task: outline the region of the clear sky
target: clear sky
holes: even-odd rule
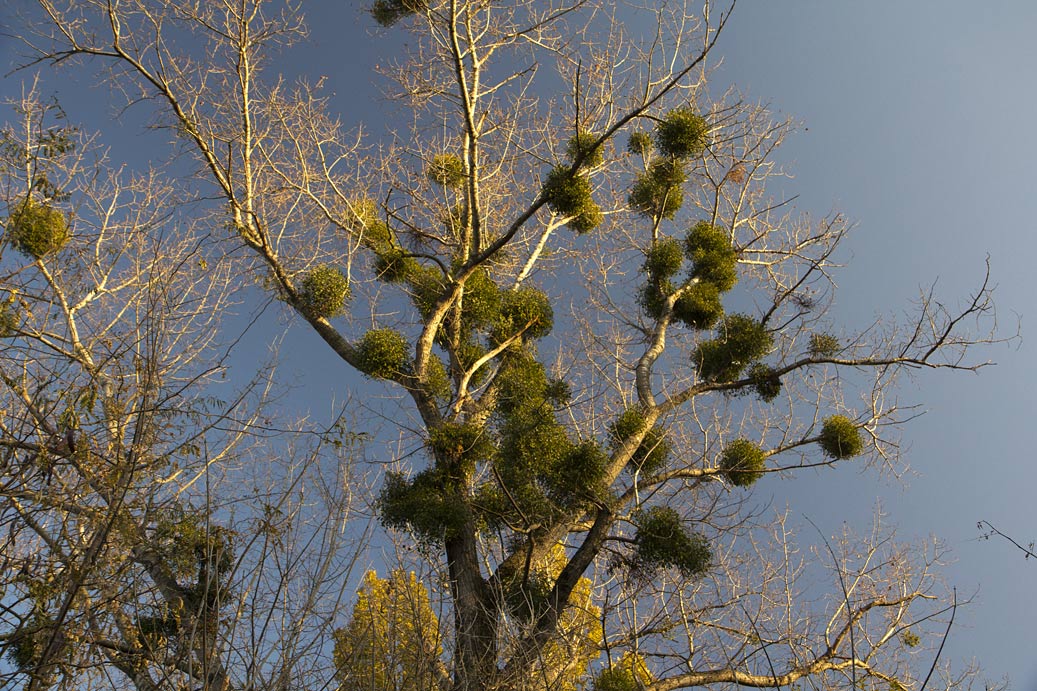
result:
[[[798,209],[820,216],[838,209],[858,223],[843,252],[835,317],[848,324],[864,324],[881,315],[899,314],[936,279],[938,295],[953,305],[978,286],[989,254],[1004,334],[1011,334],[1022,314],[1024,341],[980,354],[999,363],[977,375],[940,372],[905,381],[899,393],[905,403],[922,402],[928,413],[904,429],[905,457],[914,472],[902,483],[845,467],[760,486],[762,497],[816,522],[829,535],[843,522],[866,525],[877,502],[905,540],[935,535],[952,547],[945,578],[964,596],[979,592],[973,604],[961,610],[945,656],[955,662],[975,656],[992,682],[1008,676],[1016,690],[1037,690],[1037,592],[1037,566],[1002,541],[978,541],[977,521],[986,519],[1025,542],[1037,537],[1037,470],[1027,435],[1034,431],[1037,356],[1025,328],[1037,282],[1034,222],[1037,97],[1033,76],[1037,69],[1037,4],[1031,0],[871,0],[742,0],[716,55],[724,60],[713,79],[717,90],[732,84],[804,125],[779,156],[795,175],[787,190],[799,194]],[[284,56],[284,70],[326,75],[345,123],[377,122],[384,109],[371,67],[391,52],[392,40],[372,36],[358,4],[315,0],[307,4],[312,40]],[[343,369],[304,328],[290,332],[283,351],[306,354],[284,364],[314,398],[340,394],[346,375],[329,377],[327,371]],[[45,85],[86,129],[103,127],[108,121],[107,93],[86,83],[71,84],[65,71]],[[108,136],[114,157],[132,156],[139,125],[132,112],[121,136]],[[21,72],[0,80],[0,93],[16,95],[30,75]],[[2,60],[10,64],[12,46],[8,40]]]

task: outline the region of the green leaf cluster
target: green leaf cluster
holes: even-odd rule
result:
[[[831,357],[837,354],[841,348],[838,338],[832,335],[824,333],[813,333],[810,335],[809,352],[813,357]]]
[[[350,296],[350,289],[348,279],[336,268],[326,265],[321,265],[309,272],[302,281],[299,296],[303,310],[312,316],[324,318],[332,318],[342,313]]]
[[[426,174],[430,181],[447,188],[459,188],[464,184],[466,177],[464,163],[460,158],[452,154],[440,154],[434,156],[428,167]]]
[[[28,257],[38,259],[61,249],[70,238],[70,231],[67,219],[62,211],[47,204],[27,198],[7,217],[6,234],[8,239],[19,252]]]
[[[652,136],[648,132],[640,131],[635,131],[629,135],[627,143],[627,149],[630,153],[643,156],[650,155],[654,148]]]
[[[367,376],[377,379],[393,379],[406,372],[410,345],[402,334],[390,328],[382,328],[369,330],[355,346],[358,369]]]
[[[660,568],[675,567],[686,577],[693,577],[701,574],[707,570],[712,560],[712,553],[704,536],[687,531],[676,510],[667,506],[654,506],[638,513],[633,520],[636,527],[634,566],[638,571],[650,571]]]
[[[522,287],[516,290],[504,292],[500,302],[500,311],[493,332],[493,339],[499,343],[522,331],[524,338],[539,339],[548,335],[553,328],[554,320],[553,309],[549,298],[544,292],[532,287]]]
[[[585,175],[572,172],[568,166],[557,166],[550,171],[545,180],[543,190],[544,197],[550,209],[557,214],[570,218],[567,225],[572,230],[580,234],[591,231],[601,223],[603,217],[599,207],[593,198],[590,180]]]
[[[652,219],[672,219],[683,205],[684,197],[682,187],[688,178],[683,165],[678,159],[661,159],[652,162],[644,173],[638,176],[628,196],[628,203],[631,208]]]
[[[718,329],[717,336],[713,339],[702,342],[693,350],[692,359],[697,368],[699,376],[706,381],[715,382],[723,382],[735,380],[749,365],[763,357],[773,346],[773,337],[760,322],[747,315],[735,314],[725,317]]]
[[[566,152],[570,161],[575,162],[578,157],[584,156],[580,168],[593,168],[601,165],[604,161],[604,155],[600,144],[596,145],[597,135],[591,132],[579,131],[567,143]]]
[[[370,13],[377,23],[384,27],[390,27],[407,17],[423,11],[427,8],[427,0],[375,0],[370,9]]]
[[[657,125],[655,139],[656,146],[664,155],[677,159],[686,159],[700,155],[705,150],[709,128],[708,124],[704,117],[696,113],[691,108],[679,108],[669,111]]]
[[[459,493],[456,478],[451,479],[448,471],[441,467],[433,466],[408,479],[402,473],[388,472],[377,505],[381,522],[387,528],[406,531],[428,544],[437,544],[457,533],[463,526],[468,516],[467,508]]]
[[[749,377],[752,381],[752,387],[762,401],[769,403],[780,395],[782,384],[780,377],[773,368],[762,363],[754,363],[749,371]]]
[[[613,665],[603,668],[595,677],[593,681],[593,691],[641,691],[654,681],[654,677],[649,670],[643,657],[635,653],[626,652]]]
[[[864,447],[858,426],[850,419],[841,415],[834,415],[829,417],[824,421],[820,435],[819,444],[826,455],[833,459],[849,459],[862,453]]]
[[[609,433],[612,448],[617,448],[631,437],[644,433],[642,440],[632,456],[627,470],[636,470],[649,474],[654,474],[665,466],[670,457],[672,448],[665,432],[654,427],[646,430],[647,423],[641,410],[637,406],[626,409],[610,426]]]
[[[685,238],[685,254],[692,263],[691,277],[701,282],[713,284],[721,292],[726,292],[732,289],[737,282],[737,252],[732,245],[729,233],[724,229],[705,221],[699,221],[692,226]]]
[[[747,487],[752,485],[762,476],[765,465],[766,454],[757,444],[745,439],[737,439],[725,447],[721,455],[719,465],[726,479],[733,485],[740,487]]]

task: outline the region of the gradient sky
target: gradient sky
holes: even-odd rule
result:
[[[742,0],[715,56],[723,58],[712,84],[720,92],[730,84],[804,125],[778,156],[795,175],[786,188],[799,195],[798,208],[819,217],[838,209],[858,224],[840,254],[847,267],[837,275],[839,290],[834,316],[845,325],[862,325],[887,314],[902,315],[921,291],[937,280],[938,295],[953,306],[978,286],[989,254],[1003,334],[1012,335],[1022,314],[1024,341],[976,353],[998,363],[977,375],[947,372],[923,373],[903,383],[900,399],[924,404],[927,414],[904,429],[905,457],[913,471],[901,482],[845,466],[759,487],[761,500],[792,507],[793,515],[811,519],[828,535],[839,533],[842,522],[865,527],[879,504],[904,541],[937,536],[952,549],[945,577],[962,597],[977,593],[974,603],[960,611],[945,655],[948,660],[978,659],[991,682],[1008,676],[1015,690],[1037,690],[1037,566],[1002,541],[980,541],[976,521],[987,520],[1026,543],[1037,537],[1037,472],[1027,435],[1034,430],[1037,353],[1024,328],[1037,283],[1034,220],[1037,124],[1037,2],[1026,0],[967,2],[960,0]],[[359,3],[310,0],[311,41],[284,56],[285,70],[325,75],[346,123],[378,122],[384,108],[371,67],[391,52],[394,40],[372,35]],[[285,364],[289,375],[298,374],[308,398],[340,396],[345,375],[328,377],[343,368],[304,328],[290,331],[282,351],[307,354]],[[89,130],[110,125],[106,92],[65,72],[47,77],[44,92],[57,94],[72,118]],[[134,156],[143,111],[130,114],[121,130],[106,137],[115,158]],[[17,96],[30,74],[16,73],[0,80],[0,93]],[[13,61],[13,42],[3,38],[3,65]]]

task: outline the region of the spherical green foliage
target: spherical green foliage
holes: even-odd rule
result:
[[[847,459],[859,455],[863,450],[863,442],[857,425],[847,417],[840,415],[832,415],[824,421],[820,437],[819,444],[826,455],[834,459]]]
[[[406,281],[410,288],[411,301],[423,317],[428,317],[434,309],[437,302],[443,294],[446,286],[441,271],[434,267],[415,264],[408,269]]]
[[[539,339],[549,334],[553,326],[553,310],[548,296],[540,290],[530,287],[523,287],[516,290],[504,292],[501,297],[500,312],[494,330],[494,337],[497,342],[502,342],[520,332],[528,339]]]
[[[562,460],[552,467],[546,478],[551,490],[551,495],[555,502],[567,507],[581,502],[598,500],[606,494],[605,480],[606,470],[609,459],[603,450],[593,441],[587,440],[573,446]]]
[[[401,333],[391,329],[385,328],[371,330],[365,334],[355,348],[358,361],[357,365],[361,372],[373,378],[380,379],[389,379],[397,377],[406,370],[410,345]]]
[[[427,6],[425,0],[375,0],[370,10],[372,16],[381,26],[386,27],[392,26],[404,18],[425,10]]]
[[[662,469],[670,458],[672,447],[664,431],[653,427],[645,432],[640,444],[632,456],[627,468],[629,472],[640,471],[650,475]],[[613,448],[617,448],[629,438],[639,434],[645,429],[646,423],[640,408],[632,407],[624,411],[610,426],[610,438]]]
[[[46,204],[37,202],[31,199],[26,199],[11,214],[7,220],[6,227],[7,237],[17,250],[28,257],[39,259],[62,248],[71,236],[67,220],[63,212]]]
[[[462,480],[473,471],[477,464],[489,459],[495,452],[493,441],[488,431],[477,425],[446,422],[430,430],[428,444],[438,462],[450,464],[452,473],[460,474],[456,479]]]
[[[747,315],[735,314],[726,317],[718,328],[718,336],[714,339],[700,343],[693,353],[692,359],[698,369],[699,376],[706,381],[719,382],[735,380],[746,367],[766,354],[772,348],[773,340],[771,335],[760,322]]]
[[[12,633],[6,646],[8,658],[16,669],[24,673],[33,673],[37,668],[42,658],[44,652],[54,632],[53,624],[46,615],[34,614],[26,624],[24,631]]]
[[[719,465],[726,479],[732,484],[739,487],[747,487],[752,485],[762,476],[765,465],[766,453],[758,446],[747,439],[737,439],[726,446],[721,455]]]
[[[566,152],[570,160],[574,162],[581,155],[586,156],[581,163],[581,168],[591,168],[599,166],[604,162],[604,155],[600,144],[595,146],[598,136],[591,132],[581,131],[568,141],[566,148]]]
[[[814,333],[810,335],[809,353],[815,357],[831,357],[837,354],[840,349],[840,344],[838,339],[834,336],[823,333]]]
[[[549,381],[544,393],[546,400],[557,407],[563,407],[568,405],[571,399],[572,393],[571,388],[567,382],[561,379],[555,379]]]
[[[781,379],[776,373],[774,369],[761,363],[756,363],[750,368],[749,376],[752,381],[753,388],[763,402],[771,402],[780,394],[782,386]]]
[[[666,279],[670,278],[680,270],[684,260],[683,250],[680,242],[673,238],[662,238],[653,244],[649,250],[642,270],[655,280]]]
[[[627,149],[630,153],[638,155],[645,156],[651,153],[654,147],[653,140],[649,133],[641,131],[637,131],[630,134],[627,143]]]
[[[647,315],[656,320],[660,319],[665,315],[667,307],[667,299],[674,289],[672,282],[668,280],[656,281],[650,280],[638,290],[638,302]]]
[[[326,265],[321,265],[314,269],[303,279],[299,296],[302,308],[309,314],[316,317],[330,318],[336,316],[342,312],[350,295],[350,290],[348,279],[336,268]]]
[[[638,177],[628,197],[628,206],[649,218],[657,218],[672,219],[683,204],[683,185],[686,180],[686,173],[681,162],[670,159],[655,161],[645,173]]]
[[[685,578],[702,574],[710,565],[712,555],[704,536],[687,532],[677,511],[667,506],[654,506],[637,514],[634,518],[636,529],[634,566],[639,570],[647,571],[665,567],[676,567]]]
[[[708,124],[704,118],[688,108],[680,108],[670,111],[656,127],[656,144],[659,150],[666,155],[675,158],[682,159],[700,155],[705,150],[709,128]]]
[[[716,285],[709,283],[701,282],[690,285],[686,291],[681,294],[674,304],[673,315],[676,321],[691,328],[702,330],[714,327],[724,314],[720,292]]]
[[[654,679],[643,658],[635,653],[627,652],[611,666],[603,668],[594,679],[592,691],[643,691]]]
[[[574,232],[583,233],[590,231],[602,221],[602,215],[600,209],[593,199],[590,181],[585,175],[571,174],[567,166],[557,166],[546,177],[543,190],[549,208],[555,213],[570,218],[568,225]]]
[[[374,267],[377,279],[390,283],[401,283],[406,281],[418,265],[416,260],[408,256],[406,252],[396,247],[390,247],[384,251],[377,254]]]
[[[715,285],[722,293],[730,290],[737,283],[737,251],[733,248],[728,231],[704,221],[699,221],[690,229],[685,241],[686,256],[693,262],[692,277]]]
[[[429,393],[439,401],[446,401],[450,399],[452,394],[451,382],[445,366],[440,358],[434,356],[430,358],[427,368],[425,384]]]
[[[441,474],[431,467],[408,481],[401,473],[391,472],[386,474],[386,480],[378,499],[378,509],[381,522],[385,527],[409,532],[418,538],[432,544],[436,544],[456,533],[463,526],[466,515],[466,506],[453,495]]]
[[[0,338],[8,338],[14,335],[19,325],[19,318],[13,308],[14,301],[13,298],[0,305]]]
[[[475,270],[465,281],[462,302],[462,319],[466,327],[475,327],[482,328],[496,321],[500,315],[502,298],[500,289],[484,269]]]
[[[449,188],[459,188],[464,184],[466,177],[464,163],[460,158],[452,154],[440,154],[434,156],[426,172],[428,179],[434,183]]]

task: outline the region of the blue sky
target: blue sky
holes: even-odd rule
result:
[[[1035,177],[1031,169],[1037,153],[1037,95],[1032,84],[1037,65],[1037,3],[1020,0],[983,3],[945,0],[847,2],[836,0],[742,0],[715,56],[724,60],[714,75],[714,88],[736,85],[747,95],[803,123],[779,157],[795,175],[786,188],[799,196],[798,209],[820,216],[837,209],[856,221],[856,231],[844,246],[835,316],[845,324],[865,324],[882,315],[902,313],[921,290],[937,280],[938,294],[952,304],[978,287],[989,254],[1004,334],[1011,334],[1022,314],[1024,341],[978,354],[999,364],[978,374],[925,373],[906,381],[899,392],[905,402],[923,402],[927,414],[904,429],[905,457],[914,472],[900,482],[844,467],[761,487],[761,498],[815,521],[827,535],[838,532],[843,521],[865,526],[878,503],[903,540],[939,536],[953,549],[945,577],[963,596],[979,591],[975,603],[961,611],[945,656],[954,661],[975,657],[991,681],[1008,675],[1015,689],[1037,689],[1034,625],[1037,620],[1037,567],[1001,541],[978,541],[977,520],[987,520],[1026,542],[1037,537],[1037,476],[1028,436],[1033,429],[1037,359],[1025,328],[1037,277],[1033,268]],[[311,41],[283,57],[285,70],[325,75],[346,123],[377,122],[385,111],[371,67],[391,51],[394,39],[371,36],[358,3],[310,2]],[[285,363],[289,375],[298,375],[302,390],[330,399],[347,379],[326,374],[342,368],[303,328],[288,334],[283,352],[305,352],[306,358]],[[108,126],[107,93],[63,72],[48,79],[45,91],[57,94],[73,119],[90,129]],[[133,155],[142,112],[131,113],[121,131],[106,138],[115,158]],[[17,96],[28,75],[22,72],[0,80],[0,93]],[[3,62],[12,60],[8,42]]]

